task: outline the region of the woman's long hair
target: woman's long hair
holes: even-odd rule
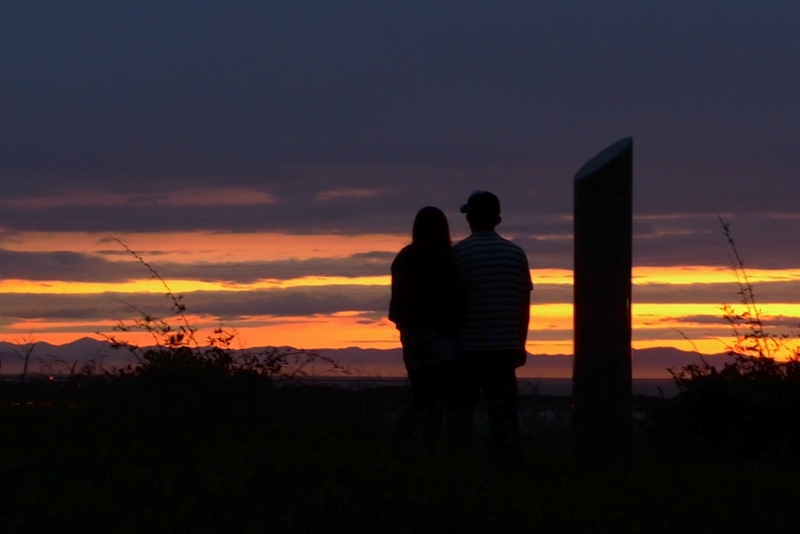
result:
[[[412,242],[414,246],[424,250],[437,250],[450,248],[451,244],[448,221],[444,213],[438,208],[430,206],[426,206],[419,211],[415,217],[412,234]]]

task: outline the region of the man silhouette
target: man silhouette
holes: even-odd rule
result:
[[[456,448],[470,449],[472,444],[472,422],[475,406],[482,393],[486,404],[490,429],[489,447],[497,454],[515,451],[518,444],[517,391],[515,369],[525,364],[526,356],[525,346],[529,320],[530,293],[533,288],[526,254],[519,246],[497,234],[494,228],[501,222],[499,198],[487,191],[475,191],[461,208],[470,226],[471,235],[453,247],[459,283],[465,300],[464,316],[459,337],[459,364],[457,380],[458,385],[448,423],[449,437]]]

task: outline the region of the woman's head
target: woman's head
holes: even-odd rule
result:
[[[426,248],[449,248],[451,244],[450,238],[448,221],[444,213],[436,207],[426,206],[419,211],[416,216],[414,222],[412,236],[412,240],[413,244]]]

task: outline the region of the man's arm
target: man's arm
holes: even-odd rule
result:
[[[528,332],[530,316],[530,293],[527,293],[527,297],[521,310],[520,319],[520,325],[521,327],[520,332],[521,346],[524,351],[526,343]]]
[[[521,249],[524,266],[524,271],[521,275],[522,282],[526,288],[522,292],[522,300],[520,312],[520,344],[523,355],[523,363],[526,358],[526,346],[530,317],[530,307],[531,293],[533,289],[533,284],[527,259],[527,255]]]

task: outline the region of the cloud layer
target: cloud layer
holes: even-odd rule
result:
[[[800,268],[800,218],[797,211],[800,133],[800,6],[796,1],[651,2],[162,2],[145,0],[136,2],[0,2],[0,95],[0,281],[99,283],[114,284],[147,278],[148,272],[107,243],[70,248],[67,233],[100,235],[146,234],[147,260],[156,258],[159,275],[174,280],[247,285],[262,279],[386,276],[397,249],[386,246],[275,256],[217,249],[202,236],[252,235],[270,232],[298,237],[379,235],[409,238],[414,214],[425,205],[439,206],[447,213],[454,237],[470,232],[458,208],[474,189],[490,189],[501,198],[503,222],[499,230],[524,248],[534,269],[572,269],[572,190],[574,173],[592,156],[621,137],[634,136],[634,265],[639,266],[728,266],[730,250],[714,212],[726,219],[748,268],[782,270]],[[388,287],[351,285],[186,293],[194,312],[210,318],[317,316],[353,311],[363,321],[378,321],[388,305]],[[131,317],[130,309],[113,298],[143,307],[164,307],[163,295],[120,293],[68,295],[1,292],[3,322],[26,321],[95,321]],[[737,299],[727,284],[636,285],[635,302],[719,303]],[[771,282],[758,285],[759,298],[776,303],[797,303],[798,282]],[[571,302],[569,285],[538,284],[533,298],[542,304]],[[49,248],[27,246],[34,232],[51,235]],[[181,235],[164,247],[166,231]]]
[[[639,213],[795,212],[800,116],[800,37],[795,27],[799,8],[795,2],[740,2],[735,5],[658,2],[640,3],[423,3],[239,2],[168,3],[146,2],[34,4],[8,1],[1,6],[3,65],[0,135],[0,168],[6,205],[0,226],[17,229],[86,229],[289,228],[311,224],[356,231],[405,228],[409,214],[427,202],[456,207],[472,189],[490,184],[508,201],[509,212],[569,213],[571,175],[596,152],[623,135],[636,138],[636,206]],[[240,209],[186,207],[131,201],[128,209],[112,208],[118,198],[186,199],[186,191],[226,188],[253,192]],[[89,211],[54,205],[54,196],[109,199]],[[252,205],[258,197],[280,201],[267,208]]]
[[[336,286],[313,286],[241,291],[201,291],[184,293],[185,302],[192,314],[222,318],[227,320],[258,316],[308,316],[352,311],[369,312],[386,317],[391,289],[387,286],[340,285]],[[50,319],[125,319],[134,315],[131,306],[159,315],[168,315],[170,304],[162,294],[122,293],[109,292],[97,294],[42,294],[8,293],[2,294],[4,320],[45,318]],[[739,300],[734,284],[693,284],[677,286],[654,284],[634,287],[634,307],[638,303],[668,304],[673,303],[714,304],[738,304]],[[757,283],[756,289],[759,302],[795,304],[800,293],[800,282]],[[567,285],[539,285],[534,291],[531,303],[536,305],[567,303],[572,302],[572,287]],[[721,311],[708,320],[718,324],[724,324]],[[693,320],[694,315],[675,318],[689,322],[705,322]],[[793,328],[798,322],[791,318],[787,324]]]
[[[354,254],[344,258],[318,258],[303,260],[253,261],[214,263],[157,263],[157,270],[161,278],[248,284],[264,279],[283,280],[311,276],[340,277],[381,276],[388,275],[390,265],[396,253],[388,252],[366,252]],[[137,261],[110,261],[101,256],[66,251],[50,252],[28,252],[0,249],[0,278],[6,279],[77,282],[123,282],[148,278],[151,274]]]

